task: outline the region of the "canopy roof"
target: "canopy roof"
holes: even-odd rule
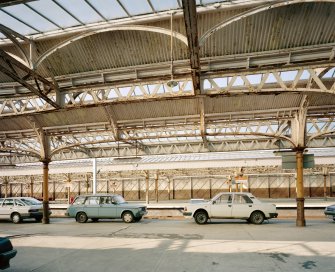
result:
[[[1,164],[32,162],[45,159],[58,160],[97,157],[120,157],[229,151],[277,149],[290,149],[300,147],[334,147],[335,71],[334,61],[335,49],[335,1],[300,0],[282,1],[213,1],[103,0],[44,0],[40,1],[1,1],[0,8],[0,158]],[[305,139],[301,140],[301,127],[306,127]]]

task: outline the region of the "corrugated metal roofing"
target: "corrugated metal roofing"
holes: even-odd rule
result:
[[[335,15],[335,3],[318,2],[294,4],[267,10],[241,19],[225,27],[211,35],[200,50],[201,57],[212,58],[224,56],[295,48],[316,45],[335,43]],[[122,30],[124,31],[111,31],[95,34],[70,43],[49,56],[37,70],[44,76],[48,78],[51,74],[58,76],[99,70],[112,69],[123,67],[134,67],[138,65],[166,62],[170,61],[170,39],[168,35],[143,31]],[[203,12],[198,14],[198,20],[199,38],[212,27],[225,20],[250,9],[250,6],[236,8],[232,7]],[[74,33],[47,39],[39,39],[35,41],[39,54],[43,54],[47,50],[74,35]],[[175,39],[174,44],[174,60],[186,60],[188,56],[187,48],[183,43]],[[154,26],[169,30],[170,22],[168,18],[158,19],[141,23],[144,26]],[[183,18],[179,15],[174,20],[174,30],[185,35],[185,26]],[[8,78],[0,77],[1,82],[8,81]],[[15,52],[15,48],[8,50]],[[132,25],[130,22],[124,25]]]
[[[152,133],[160,139],[148,139],[148,145],[177,142],[178,133],[190,133],[190,137],[182,136],[181,142],[202,143],[206,141],[205,125],[200,129],[202,121],[210,120],[212,126],[224,123],[224,118],[215,120],[220,114],[235,117],[245,113],[251,121],[256,111],[262,118],[275,118],[280,110],[296,111],[303,101],[304,95],[308,95],[309,108],[318,107],[317,112],[323,114],[321,106],[330,107],[330,113],[334,115],[335,96],[332,94],[291,91],[283,92],[281,84],[277,84],[274,90],[269,89],[269,93],[249,91],[244,81],[243,90],[234,92],[220,93],[220,87],[217,93],[188,97],[178,97],[170,98],[162,97],[131,101],[123,100],[119,102],[104,101],[99,104],[82,107],[73,105],[73,108],[32,113],[25,115],[2,118],[0,124],[0,132],[17,131],[19,136],[20,130],[31,130],[40,126],[45,129],[53,128],[53,135],[57,135],[57,129],[63,127],[61,133],[71,133],[66,131],[66,127],[84,126],[88,124],[106,124],[110,128],[113,124],[120,125],[119,129],[123,129],[123,133],[145,134],[146,125],[161,127]],[[165,30],[165,34],[145,31],[123,30],[100,32],[99,25],[94,28],[98,33],[86,36],[85,27],[52,37],[50,33],[45,37],[34,35],[37,54],[34,60],[47,51],[81,32],[84,37],[59,48],[44,60],[37,70],[44,77],[56,76],[60,79],[70,79],[91,72],[102,73],[107,70],[112,72],[120,68],[127,74],[137,75],[136,69],[142,65],[157,67],[170,64],[170,28],[169,13],[159,14],[141,8],[131,12],[146,13],[140,22],[135,17],[127,21],[120,21],[114,18],[116,23],[105,23],[104,27],[120,25],[127,26],[134,24],[150,28],[159,27]],[[334,48],[335,38],[335,3],[327,3],[320,1],[311,2],[307,1],[261,12],[238,20],[212,34],[200,50],[201,61],[209,67],[204,77],[222,73],[221,68],[210,69],[210,61],[222,61],[229,55],[233,55],[231,59],[239,61],[239,57],[258,56],[266,52],[270,53],[265,58],[271,58],[271,51],[286,52],[288,57],[291,50],[306,50],[313,46],[317,49],[326,44],[328,49]],[[198,14],[198,34],[199,38],[210,29],[221,22],[249,10],[254,6],[279,1],[241,1],[239,6],[234,0],[225,6],[220,0],[221,6],[217,5]],[[173,49],[173,59],[188,64],[189,55],[186,44],[174,38]],[[174,30],[186,36],[185,23],[179,9],[174,20]],[[171,135],[164,135],[164,121],[174,118],[179,121],[170,122],[168,128]],[[7,45],[1,49],[18,55],[17,48]],[[315,58],[315,62],[326,59],[331,65],[331,51],[327,57]],[[134,75],[134,80],[128,85],[145,82]],[[1,73],[0,78],[1,83],[12,81]],[[298,86],[308,86],[307,77],[299,82]],[[287,63],[275,63],[285,68],[290,65],[288,58]],[[158,75],[153,79],[161,82],[166,80]],[[176,0],[171,0],[172,10],[176,8]],[[225,140],[221,135],[214,139],[218,142]],[[235,141],[245,136],[233,135]],[[90,22],[96,20],[92,17],[84,19]],[[19,7],[29,9],[30,4]],[[65,21],[58,23],[66,25],[71,23]],[[240,67],[249,68],[247,62]],[[187,65],[184,74],[191,70]],[[42,1],[36,1],[33,6],[39,8],[36,4]],[[159,2],[151,0],[158,7]],[[133,142],[122,144],[132,146]],[[7,12],[16,8],[6,8]],[[11,107],[2,102],[3,107]],[[164,10],[167,6],[162,6],[160,10]],[[144,20],[150,13],[150,19]],[[2,61],[3,66],[10,67]],[[260,67],[252,67],[255,71]],[[20,71],[19,76],[25,76]],[[331,77],[329,84],[333,84]],[[104,141],[105,146],[110,145]],[[204,106],[202,113],[202,102]]]
[[[116,104],[107,106],[112,110],[114,119],[119,122],[149,119],[156,120],[160,120],[163,118],[175,117],[186,118],[192,117],[200,118],[200,105],[199,98],[190,98],[181,100],[177,99],[173,100],[155,101],[136,102],[124,104]],[[204,98],[205,109],[205,114],[212,115],[210,114],[230,113],[235,114],[237,113],[261,111],[287,109],[297,110],[302,100],[303,94],[296,94],[284,93],[277,95],[271,95],[263,96],[255,95],[228,97],[221,96]],[[37,123],[43,127],[51,127],[101,123],[109,124],[110,122],[108,115],[103,107],[96,107],[86,108],[77,108],[55,112],[38,114],[34,114]],[[0,131],[31,129],[31,126],[24,116],[16,116],[18,117],[7,119],[2,119],[0,125]],[[309,95],[309,107],[316,106],[335,105],[335,97],[332,95],[318,96],[320,95]],[[273,113],[274,117],[277,114]]]
[[[296,4],[264,11],[239,20],[214,33],[206,42],[201,50],[201,57],[232,55],[265,51],[278,50],[322,44],[335,43],[335,15],[335,7],[334,3],[326,3],[318,2],[316,3],[306,3]],[[203,32],[212,26],[213,16],[212,12],[199,16],[200,32]]]
[[[43,127],[63,126],[67,126],[75,124],[88,124],[93,123],[104,122],[108,123],[109,122],[106,114],[103,108],[96,107],[94,108],[86,109],[82,108],[78,108],[74,110],[66,111],[61,111],[56,114],[50,113],[43,114],[36,116],[37,122]]]
[[[69,45],[58,50],[47,59],[49,69],[57,76],[99,70],[103,70],[124,67],[129,67],[129,73],[134,72],[136,66],[141,65],[164,62],[170,61],[170,38],[166,35],[141,31],[132,31],[114,31],[105,33],[101,33],[86,37],[74,42]],[[185,45],[179,41],[175,41],[174,59],[187,59],[187,49]]]

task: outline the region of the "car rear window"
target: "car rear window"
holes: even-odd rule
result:
[[[253,203],[253,201],[246,195],[240,195],[236,194],[234,197],[234,204],[246,204]]]
[[[91,197],[87,197],[86,201],[85,202],[86,205],[98,205],[99,203],[99,199],[100,197],[93,196]]]
[[[14,206],[14,200],[12,199],[5,199],[4,203],[2,204],[5,206]]]
[[[18,199],[15,199],[15,202],[16,206],[25,206],[25,203],[22,201]]]

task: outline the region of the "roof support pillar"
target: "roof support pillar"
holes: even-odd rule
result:
[[[41,161],[43,164],[43,214],[42,223],[44,224],[48,224],[50,223],[49,218],[49,179],[48,173],[49,175],[49,170],[48,166],[51,160],[50,157],[50,138],[46,135],[45,134],[41,127],[38,129],[40,133],[38,133],[41,145]]]
[[[296,166],[297,164],[296,171],[297,175],[296,186],[296,195],[297,211],[296,226],[302,227],[306,226],[305,218],[304,205],[304,191],[303,168],[303,154],[305,147],[306,141],[305,143],[306,135],[306,125],[308,104],[308,100],[306,94],[301,101],[300,108],[293,121],[292,128],[292,133],[293,141],[295,145],[296,153]]]
[[[40,150],[40,161],[42,162],[43,166],[43,183],[42,187],[43,197],[43,214],[42,223],[44,224],[48,224],[50,223],[49,218],[49,189],[48,185],[49,179],[48,173],[49,175],[49,170],[48,166],[51,161],[50,144],[50,140],[49,136],[46,135],[42,127],[34,117],[31,117],[26,120],[33,126],[33,128],[36,133],[39,142],[41,147]]]
[[[49,197],[48,178],[48,174],[49,170],[48,166],[50,161],[51,160],[46,159],[42,160],[43,166],[43,214],[42,223],[44,224],[48,224],[50,223],[49,216]]]
[[[303,149],[300,149],[296,151],[296,160],[297,170],[296,168],[297,173],[296,190],[297,196],[296,200],[297,206],[297,213],[296,226],[301,227],[302,227],[306,226],[304,208],[304,194],[303,173]]]

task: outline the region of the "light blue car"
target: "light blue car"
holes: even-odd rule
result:
[[[123,219],[124,222],[127,223],[137,222],[141,220],[144,215],[147,214],[147,209],[145,205],[133,204],[127,203],[122,196],[113,194],[93,194],[91,195],[81,195],[77,196],[71,205],[67,209],[66,215],[72,218],[75,218],[77,222],[81,223],[85,223],[89,219],[96,222],[100,219]]]

